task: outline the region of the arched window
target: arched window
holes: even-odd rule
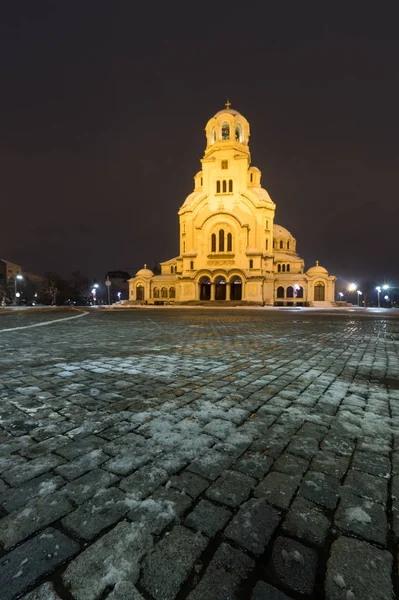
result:
[[[211,252],[216,252],[216,235],[214,232],[211,237]]]
[[[286,268],[284,267],[286,267],[284,263],[282,266],[282,271],[285,272]]]
[[[216,183],[216,193],[219,194],[221,192],[221,188],[220,181],[219,179]]]
[[[222,126],[221,131],[221,136],[222,140],[229,140],[230,138],[230,127],[228,123],[224,123]]]
[[[175,287],[171,287],[169,290],[169,298],[175,298],[176,296],[176,292]]]
[[[253,269],[253,259],[250,259],[249,264],[249,269]]]
[[[280,247],[279,245],[280,249],[283,249],[283,242],[281,239],[280,243]]]
[[[220,230],[219,231],[219,252],[223,252],[224,250],[224,230],[222,229]]]
[[[213,128],[211,134],[211,144],[214,144],[216,140],[216,132],[215,128]]]
[[[242,142],[242,128],[240,124],[238,124],[236,125],[235,134],[235,140],[239,142]]]
[[[251,172],[250,177],[250,182],[253,182],[253,175]]]
[[[223,180],[222,185],[222,189],[223,193],[226,193],[227,191],[227,181],[225,180]]]
[[[287,272],[290,272],[290,264],[287,264],[286,268]]]
[[[292,286],[289,286],[287,289],[286,293],[286,297],[289,298],[293,298],[294,296],[294,290]]]
[[[266,239],[265,242],[265,250],[268,250],[269,248],[268,239]]]
[[[161,297],[163,298],[167,298],[168,296],[168,291],[166,287],[163,287],[161,290]]]
[[[160,292],[158,287],[155,287],[153,290],[153,298],[159,298],[160,296]]]
[[[297,298],[303,298],[303,288],[301,286],[297,286],[296,292],[297,292],[296,294]]]
[[[233,181],[231,180],[229,180],[229,193],[232,193],[233,191]]]
[[[232,251],[232,235],[233,234],[229,233],[227,235],[227,251],[230,252]]]
[[[281,264],[278,264],[277,267],[278,272],[281,272]]]
[[[190,270],[193,270],[194,268],[194,261],[190,261]]]
[[[290,243],[288,240],[287,245],[287,250],[291,249],[290,248]]]
[[[277,289],[277,298],[284,298],[284,288],[281,286],[280,285]]]

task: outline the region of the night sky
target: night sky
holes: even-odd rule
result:
[[[124,269],[133,274],[145,261],[149,267],[178,254],[178,209],[193,188],[193,176],[199,169],[205,146],[204,126],[210,117],[224,106],[226,99],[250,121],[252,164],[262,170],[262,182],[277,206],[275,222],[288,228],[297,239],[297,249],[309,268],[317,258],[331,273],[348,280],[398,279],[399,50],[396,3],[347,3],[337,10],[336,3],[280,2],[239,3],[141,2],[109,0],[30,1],[2,2],[0,37],[1,94],[0,177],[0,257],[21,264],[26,271],[42,274],[51,270],[67,276],[76,269],[99,279],[109,270]]]

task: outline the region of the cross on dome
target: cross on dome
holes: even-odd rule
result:
[[[231,105],[231,102],[228,100],[230,99],[228,99],[225,104],[225,107],[228,109],[230,109]]]
[[[319,262],[320,261],[316,260],[316,266],[319,266]]]

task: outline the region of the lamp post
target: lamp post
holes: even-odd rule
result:
[[[348,286],[348,291],[349,293],[353,292],[357,289],[357,285],[354,283],[353,283]]]
[[[19,280],[23,280],[23,276],[19,274],[17,274],[14,279],[14,304],[17,305],[17,298],[21,297],[20,296],[20,294],[18,292],[17,285],[17,281]]]
[[[342,301],[343,300],[343,296],[344,296],[343,292],[339,292],[338,294],[339,298],[339,301]]]
[[[359,308],[360,306],[360,297],[362,294],[363,293],[359,290],[357,290],[358,299],[357,304]]]
[[[385,284],[382,286],[378,286],[376,287],[378,304],[378,308],[380,308],[380,295],[383,290],[385,290],[383,291],[389,290],[389,285]]]

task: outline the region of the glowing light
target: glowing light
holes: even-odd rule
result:
[[[16,279],[22,280],[23,278],[23,276],[19,274],[17,274],[16,277]]]
[[[356,290],[357,286],[355,283],[353,283],[348,286],[348,290],[351,291],[351,292]]]

